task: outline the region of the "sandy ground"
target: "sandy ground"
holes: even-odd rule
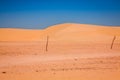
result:
[[[96,47],[97,48],[92,47],[92,45],[89,46],[83,45],[70,46],[66,44],[62,45],[62,44],[60,45],[65,47],[58,47],[54,44],[55,45],[51,45],[49,44],[48,52],[45,51],[39,43],[40,42],[26,42],[28,43],[22,42],[1,42],[0,45],[0,52],[1,50],[0,59],[0,79],[3,80],[120,80],[120,54],[118,48],[110,49],[109,46],[105,48],[105,45],[101,45],[98,47],[96,43]]]
[[[80,55],[74,57],[74,55],[70,56],[70,55],[65,58],[63,56],[55,55],[54,56],[52,55],[48,57],[48,55],[46,58],[46,55],[42,55],[42,56],[6,56],[1,56],[0,67],[0,79],[3,80],[57,80],[55,79],[60,80],[81,80],[79,79],[84,80],[119,80],[120,78],[120,56],[115,56],[115,55],[111,57],[112,56],[97,57],[99,56],[89,57],[91,58],[87,57],[87,58],[85,57],[81,58]],[[5,58],[8,59],[10,60],[5,60]]]
[[[118,27],[113,27],[97,26],[93,25],[73,24],[61,24],[59,25],[51,26],[46,29],[42,30],[35,30],[13,29],[0,29],[0,80],[120,80],[120,28]],[[49,36],[48,47],[48,51],[45,51],[46,39],[47,41],[46,36]],[[114,42],[113,47],[111,50],[111,43],[115,35],[116,38]]]

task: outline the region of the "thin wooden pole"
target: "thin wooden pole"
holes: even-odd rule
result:
[[[116,38],[116,36],[114,36],[112,41],[110,49],[111,48],[112,50],[114,43],[114,42]]]
[[[46,47],[46,53],[48,50],[48,46],[49,40],[49,36],[47,36]]]

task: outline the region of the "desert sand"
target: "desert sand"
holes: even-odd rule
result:
[[[66,23],[64,24],[60,24],[48,27],[49,28],[39,30],[21,29],[5,28],[1,28],[0,31],[0,80],[120,80],[120,26],[100,26],[96,25],[80,24]],[[46,52],[46,43],[47,45],[47,51]],[[111,47],[113,41],[113,45],[111,49]],[[47,38],[48,40],[48,44],[47,43]]]

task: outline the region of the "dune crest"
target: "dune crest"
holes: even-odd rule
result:
[[[52,36],[50,37],[54,40],[74,40],[72,41],[79,40],[77,41],[82,40],[95,38],[96,39],[103,37],[105,38],[109,36],[109,37],[112,36],[120,36],[120,27],[118,27],[112,26],[114,27],[108,26],[100,26],[94,25],[78,24],[70,23],[66,23],[64,24],[60,24],[48,27],[48,28],[41,30],[35,30],[23,29],[19,29],[5,28],[1,28],[0,31],[0,41],[39,41],[44,40],[44,37],[48,36],[46,35]]]

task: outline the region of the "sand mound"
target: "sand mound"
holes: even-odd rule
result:
[[[1,28],[0,31],[0,41],[39,41],[43,40],[44,42],[44,40],[47,35],[50,36],[52,41],[56,41],[60,40],[65,41],[87,41],[85,40],[94,41],[108,41],[112,38],[114,37],[112,36],[118,36],[119,38],[120,34],[120,27],[118,27],[112,26],[114,27],[108,26],[101,26],[91,25],[81,24],[77,24],[65,23],[67,24],[62,24],[51,26],[45,29],[41,30],[35,30],[19,29],[5,28]]]
[[[49,36],[49,51],[51,50],[55,51],[55,49],[58,53],[58,50],[64,50],[69,51],[71,50],[76,51],[80,49],[86,51],[85,49],[87,49],[87,51],[91,51],[93,49],[99,49],[99,51],[103,51],[107,49],[110,49],[111,43],[113,39],[114,36],[116,36],[116,38],[114,42],[114,50],[116,47],[116,50],[120,51],[120,27],[112,26],[101,26],[93,25],[79,24],[65,23],[67,24],[62,24],[51,26],[45,29],[41,30],[35,30],[19,29],[1,28],[0,31],[0,41],[5,43],[1,43],[1,47],[4,52],[5,52],[10,49],[14,51],[16,51],[13,49],[19,48],[20,46],[23,47],[18,50],[22,50],[25,54],[27,50],[29,53],[29,49],[30,49],[37,52],[36,53],[43,51],[44,51],[47,36]],[[18,46],[14,46],[10,48],[11,45],[18,45]],[[6,47],[2,46],[4,45],[8,46]],[[19,53],[20,51],[17,50]],[[5,42],[7,41],[8,43]],[[13,43],[10,42],[12,41]],[[8,47],[9,45],[9,49]],[[9,50],[8,52],[10,52]]]

